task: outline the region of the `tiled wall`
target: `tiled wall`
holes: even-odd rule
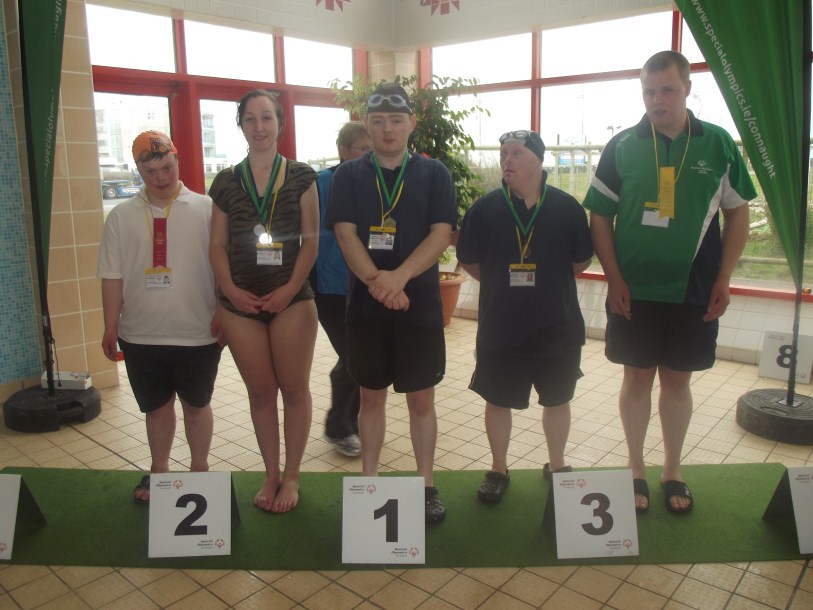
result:
[[[0,193],[0,216],[3,220],[0,224],[0,282],[3,297],[0,301],[0,394],[16,392],[23,387],[21,380],[39,375],[41,358],[37,318],[34,314],[36,297],[33,290],[28,251],[28,237],[31,233],[27,228],[25,210],[27,205],[23,198],[18,161],[17,135],[14,120],[11,74],[6,42],[5,15],[0,12]],[[17,45],[16,31],[9,34],[12,44]]]
[[[84,0],[68,0],[67,8],[54,172],[49,263],[48,299],[59,371],[90,371],[95,386],[101,388],[118,384],[116,365],[105,359],[100,347],[103,323],[99,280],[95,276],[95,266],[103,223],[91,69],[88,47]],[[26,169],[20,61],[18,47],[16,2],[4,2],[5,31],[9,38],[8,51],[18,146],[19,175],[23,175],[22,190],[27,201],[29,189]],[[4,400],[21,386],[39,382],[39,369],[36,376],[0,386],[0,400]],[[12,340],[14,335],[0,334],[0,343]],[[29,306],[30,316],[35,317],[34,309]],[[28,213],[29,234],[31,219]]]

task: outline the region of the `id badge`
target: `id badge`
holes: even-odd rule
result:
[[[536,264],[531,263],[529,264],[513,264],[509,265],[509,287],[534,287],[535,285]]]
[[[157,289],[170,288],[172,285],[172,272],[171,268],[165,267],[158,267],[145,269],[145,275],[146,287],[149,289]]]
[[[396,233],[396,228],[388,226],[371,226],[369,236],[368,249],[373,250],[393,250]]]
[[[257,264],[265,266],[282,266],[283,244],[280,242],[274,242],[269,244],[257,244]]]
[[[663,228],[668,228],[670,218],[667,216],[662,216],[659,207],[658,203],[647,202],[645,205],[645,209],[642,216],[642,225]]]

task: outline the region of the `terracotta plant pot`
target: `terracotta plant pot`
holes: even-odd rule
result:
[[[440,272],[440,291],[443,308],[443,314],[444,326],[448,326],[451,322],[452,316],[457,304],[461,286],[467,279],[464,275],[452,272]]]

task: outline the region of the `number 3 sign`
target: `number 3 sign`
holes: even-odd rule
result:
[[[555,511],[557,554],[559,559],[639,555],[631,470],[612,470],[557,473],[553,475],[552,491]]]
[[[343,485],[342,563],[397,564],[425,564],[425,530],[424,477],[344,477]]]
[[[175,557],[221,555],[229,555],[231,550],[231,472],[188,472],[182,473],[151,474],[149,521],[149,557]]]

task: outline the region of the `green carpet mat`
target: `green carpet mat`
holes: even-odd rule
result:
[[[500,505],[484,506],[475,496],[483,471],[437,471],[435,482],[448,509],[444,523],[426,527],[426,567],[482,567],[633,563],[649,564],[764,561],[801,559],[794,530],[786,524],[761,519],[785,469],[781,464],[686,465],[683,471],[697,501],[691,514],[673,515],[666,511],[658,482],[660,469],[650,468],[647,475],[651,491],[651,509],[638,517],[639,557],[557,560],[553,518],[544,519],[550,488],[538,470],[512,470],[510,487]],[[295,511],[282,515],[267,514],[252,506],[252,499],[264,476],[259,472],[232,472],[241,520],[233,527],[231,556],[148,559],[148,507],[134,504],[131,493],[141,474],[134,472],[6,467],[0,473],[22,475],[48,522],[45,526],[18,522],[11,563],[24,564],[225,569],[296,570],[359,569],[341,563],[342,479],[346,473],[302,473],[300,504]]]

